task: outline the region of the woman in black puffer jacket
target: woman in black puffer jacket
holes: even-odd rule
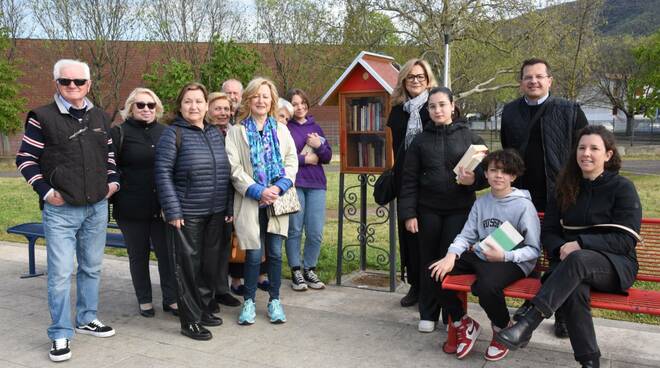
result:
[[[176,273],[178,285],[181,333],[193,339],[208,340],[213,336],[204,326],[219,326],[223,320],[212,314],[214,291],[213,285],[217,277],[218,259],[221,253],[230,251],[227,242],[222,242],[224,223],[231,220],[233,194],[230,179],[230,169],[222,133],[204,120],[207,109],[207,92],[205,87],[198,83],[189,83],[183,87],[177,99],[178,113],[175,122],[164,131],[157,148],[155,171],[159,199],[167,222],[167,239],[170,249],[174,249]]]
[[[158,266],[162,296],[163,309],[177,314],[176,287],[170,254],[165,243],[165,224],[161,216],[161,210],[155,188],[154,175],[155,146],[166,127],[156,121],[163,115],[163,107],[160,100],[154,92],[145,88],[137,88],[129,94],[121,114],[126,120],[112,129],[111,134],[114,147],[116,164],[121,174],[121,191],[112,196],[113,214],[121,230],[127,246],[131,276],[138,301],[140,314],[145,317],[153,317],[155,312],[152,302],[152,291],[149,270],[149,258],[152,246],[158,259]]]
[[[431,120],[425,124],[424,131],[416,136],[407,150],[399,199],[399,218],[404,219],[407,231],[419,234],[420,262],[421,270],[419,308],[421,318],[417,329],[421,332],[432,332],[439,317],[440,309],[437,286],[431,279],[428,267],[432,261],[444,257],[450,244],[466,222],[470,209],[476,198],[475,191],[487,186],[483,171],[480,167],[474,172],[463,172],[457,179],[453,169],[471,144],[484,144],[483,139],[471,131],[465,122],[456,120],[452,91],[445,87],[436,87],[429,92],[428,105]]]

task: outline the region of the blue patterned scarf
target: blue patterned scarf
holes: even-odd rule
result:
[[[241,122],[246,127],[248,141],[250,149],[250,157],[253,168],[253,179],[258,183],[266,187],[271,185],[280,178],[285,176],[285,172],[283,162],[280,151],[279,142],[277,134],[277,123],[274,118],[269,116],[264,124],[262,135],[258,132],[256,123],[253,118],[250,116]]]

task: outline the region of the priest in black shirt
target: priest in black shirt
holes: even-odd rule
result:
[[[523,61],[520,71],[520,88],[524,95],[504,106],[501,119],[501,139],[502,147],[516,149],[524,159],[526,171],[514,184],[517,188],[525,189],[529,191],[537,211],[544,212],[546,208],[547,198],[555,195],[555,180],[559,171],[566,161],[578,131],[588,124],[585,114],[577,103],[550,95],[550,90],[553,80],[549,63],[543,59],[534,58]],[[555,334],[559,337],[568,337],[567,331],[560,314],[555,314]]]

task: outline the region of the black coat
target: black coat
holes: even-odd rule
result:
[[[416,136],[406,152],[406,160],[404,165],[401,189],[399,195],[399,218],[403,220],[417,217],[417,211],[418,205],[448,213],[468,212],[476,198],[475,191],[487,186],[483,170],[480,165],[475,171],[475,183],[470,186],[456,184],[456,175],[453,170],[471,144],[484,144],[483,139],[469,129],[468,125],[462,121],[455,122],[449,125],[436,126],[431,120],[424,127],[424,131]]]
[[[113,215],[114,219],[146,220],[160,216],[160,207],[157,196],[154,175],[154,165],[156,146],[162,133],[166,127],[158,122],[149,124],[129,118],[121,125],[121,133],[118,125],[111,129],[111,135],[115,152],[116,163],[120,173],[120,191],[115,194],[112,199],[113,207]],[[123,141],[121,136],[123,131]]]
[[[639,197],[633,183],[629,180],[615,172],[607,171],[593,181],[585,179],[581,180],[579,193],[575,204],[563,212],[559,210],[556,200],[549,200],[542,228],[542,244],[552,261],[558,262],[560,247],[570,241],[578,241],[581,248],[600,252],[608,258],[616,270],[620,281],[620,287],[622,292],[631,287],[637,275],[638,267],[635,248],[637,241],[631,234],[616,228],[595,228],[583,230],[564,230],[560,223],[560,218],[566,226],[580,226],[600,224],[618,224],[629,228],[639,233],[641,226],[642,210]]]
[[[179,117],[173,124],[165,129],[157,146],[157,154],[155,164],[155,175],[158,194],[166,221],[188,217],[201,217],[223,212],[232,216],[233,188],[230,181],[230,167],[225,148],[225,139],[219,129],[212,125],[205,123],[203,129],[190,124]],[[177,148],[177,128],[180,133],[180,146]]]
[[[391,129],[392,137],[392,148],[394,156],[394,169],[397,192],[397,195],[400,190],[401,184],[401,180],[403,173],[403,168],[405,161],[405,150],[403,147],[399,148],[404,142],[409,118],[410,118],[410,114],[403,109],[403,103],[392,107],[388,118],[387,125]],[[428,102],[426,102],[420,110],[420,117],[423,125],[426,121],[430,121],[430,116],[428,110]]]

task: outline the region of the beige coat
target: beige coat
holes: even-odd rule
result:
[[[231,167],[231,179],[235,189],[234,204],[234,228],[242,249],[259,249],[261,245],[260,238],[259,213],[258,201],[245,196],[247,189],[255,183],[253,176],[253,169],[250,158],[250,152],[246,130],[242,124],[238,124],[231,127],[227,134],[226,149]],[[281,155],[284,162],[285,173],[287,178],[294,182],[298,168],[298,157],[294,141],[285,125],[277,123],[277,132]],[[287,236],[288,234],[289,220],[288,215],[274,216],[269,216],[267,232]]]

